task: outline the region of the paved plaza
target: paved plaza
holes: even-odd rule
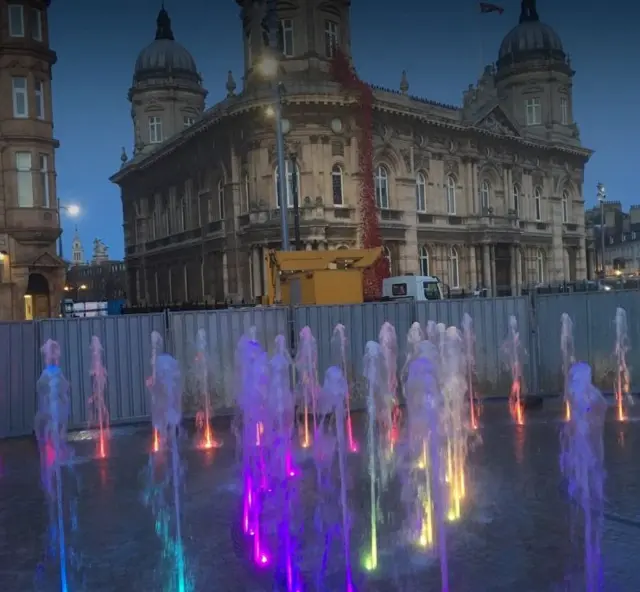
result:
[[[558,466],[560,401],[550,401],[542,411],[530,411],[525,427],[518,428],[509,421],[505,401],[486,404],[479,439],[469,456],[469,493],[461,521],[447,529],[451,592],[537,592],[582,590],[580,526],[572,533],[571,512]],[[123,427],[114,429],[108,459],[94,459],[95,442],[82,433],[71,435],[77,458],[65,471],[66,528],[69,551],[71,591],[165,591],[162,545],[154,526],[154,516],[143,500],[151,437],[148,428]],[[270,572],[256,573],[247,557],[240,532],[241,491],[234,439],[228,426],[219,425],[216,434],[224,446],[214,450],[197,450],[186,437],[180,450],[184,466],[184,505],[183,536],[188,565],[197,592],[270,592],[283,589]],[[0,591],[59,591],[55,558],[47,558],[48,511],[39,483],[39,460],[33,439],[0,441]],[[636,563],[640,550],[640,473],[637,460],[640,447],[640,422],[615,423],[612,410],[604,432],[607,473],[603,546],[606,592],[640,591],[640,572]],[[398,550],[394,542],[399,504],[392,485],[380,504],[383,517],[380,568],[376,574],[363,573],[360,559],[366,546],[366,468],[363,453],[349,457],[350,504],[354,512],[352,545],[358,592],[440,590],[439,564],[435,557],[423,556],[412,549]],[[307,527],[303,539],[314,548],[306,553],[305,591],[341,592],[345,589],[339,545],[334,541],[326,577],[314,578],[324,544],[313,538],[315,472],[310,459],[301,458],[303,490],[298,497]]]

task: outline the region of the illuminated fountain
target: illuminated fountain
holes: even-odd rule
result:
[[[311,429],[309,425],[309,415],[311,414],[313,418],[313,431],[315,432],[317,428],[316,406],[319,387],[318,380],[318,356],[316,340],[312,334],[311,329],[307,326],[300,330],[298,348],[295,363],[295,367],[299,383],[301,393],[303,408],[303,431],[301,439],[301,444],[303,448],[308,448],[311,444]]]
[[[563,383],[563,396],[565,411],[565,420],[569,421],[571,417],[571,409],[568,396],[569,376],[569,371],[575,360],[575,355],[573,333],[573,324],[571,318],[567,313],[563,313],[561,317],[561,345],[562,361]]]
[[[616,333],[615,353],[616,357],[616,377],[614,386],[614,390],[616,402],[616,413],[618,421],[625,421],[627,417],[625,406],[625,402],[633,403],[630,393],[630,376],[626,361],[627,352],[630,350],[629,343],[626,312],[623,308],[618,307],[616,311],[615,323]]]
[[[199,409],[196,415],[196,426],[200,434],[200,445],[202,448],[209,449],[220,445],[214,438],[211,424],[212,414],[212,406],[210,390],[209,365],[207,338],[205,330],[201,328],[198,330],[196,338],[196,353],[193,371],[196,381],[197,389],[200,401]]]
[[[351,452],[358,452],[358,445],[354,438],[353,433],[351,413],[351,398],[348,386],[349,366],[348,353],[348,343],[345,328],[343,324],[337,324],[334,329],[332,339],[332,363],[340,368],[344,377],[347,382],[346,415],[346,422],[348,445]]]
[[[60,348],[58,343],[49,338],[41,349],[44,359],[44,369],[37,383],[38,409],[35,418],[35,431],[39,446],[41,469],[41,481],[48,500],[50,523],[51,542],[57,552],[59,563],[61,592],[67,592],[69,588],[67,551],[65,539],[64,508],[62,474],[62,464],[70,458],[71,451],[66,442],[70,403],[68,394],[69,384],[60,367]]]
[[[462,326],[464,345],[464,352],[466,364],[466,373],[468,394],[469,408],[470,426],[473,430],[477,429],[479,425],[480,408],[474,389],[475,361],[475,336],[472,319],[470,315],[465,313],[463,317]]]
[[[586,592],[596,592],[602,589],[602,575],[601,546],[603,523],[604,499],[604,458],[603,433],[606,410],[606,402],[603,396],[592,384],[591,369],[588,364],[580,362],[572,365],[569,371],[567,393],[571,411],[571,419],[565,423],[561,436],[560,467],[567,481],[569,497],[579,506],[584,524],[584,585],[580,588]]]
[[[512,315],[509,318],[509,333],[507,338],[503,345],[503,350],[506,355],[507,363],[511,373],[511,386],[509,398],[509,409],[512,417],[517,425],[524,425],[524,413],[522,396],[523,386],[523,381],[521,355],[521,345],[516,316]]]
[[[107,454],[107,443],[110,437],[109,422],[109,415],[104,398],[107,380],[107,374],[103,362],[103,348],[99,339],[97,336],[93,336],[90,343],[91,359],[91,367],[90,372],[92,388],[92,393],[89,399],[89,409],[92,419],[91,424],[97,427],[98,431],[98,439],[97,453],[100,458],[105,458]]]
[[[153,446],[152,451],[157,452],[160,450],[161,442],[160,434],[156,427],[157,422],[154,420],[153,411],[155,407],[153,399],[153,389],[156,379],[156,361],[158,356],[161,352],[163,347],[163,340],[161,336],[156,330],[151,333],[151,358],[150,362],[151,368],[151,376],[148,377],[146,381],[146,385],[150,392],[152,397],[151,403],[152,415],[153,437]]]
[[[390,323],[384,322],[381,328],[378,341],[383,361],[383,370],[384,382],[379,385],[383,390],[377,405],[377,412],[379,435],[379,459],[381,471],[380,479],[384,488],[387,484],[391,475],[393,463],[393,453],[399,434],[400,412],[397,395],[398,386],[397,379],[397,359],[398,353],[397,338],[395,328]]]

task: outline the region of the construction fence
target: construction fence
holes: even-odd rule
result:
[[[507,396],[511,379],[504,345],[509,335],[509,317],[516,317],[520,339],[520,351],[527,392],[548,395],[560,394],[563,385],[560,344],[561,315],[568,312],[573,322],[576,358],[591,363],[598,388],[611,392],[616,371],[616,309],[626,309],[628,341],[627,361],[633,385],[640,377],[640,349],[632,346],[640,343],[640,291],[630,291],[579,293],[424,302],[384,302],[356,305],[277,307],[157,313],[153,314],[40,320],[30,322],[0,323],[0,438],[31,434],[36,407],[36,383],[44,367],[40,347],[50,338],[61,344],[61,366],[70,384],[71,413],[70,428],[78,429],[88,425],[88,400],[91,395],[90,340],[97,335],[104,349],[104,363],[108,376],[105,400],[113,423],[146,421],[150,414],[146,378],[151,374],[151,331],[156,331],[163,337],[165,350],[177,358],[183,370],[185,386],[185,414],[194,412],[198,402],[189,376],[196,356],[196,334],[203,328],[208,340],[210,386],[218,412],[228,412],[234,407],[235,351],[238,340],[254,327],[258,339],[270,353],[276,336],[282,333],[295,351],[300,330],[308,325],[317,341],[320,382],[325,369],[338,361],[332,341],[334,326],[344,324],[347,337],[347,366],[356,404],[362,403],[362,360],[366,341],[376,340],[385,320],[394,325],[398,337],[398,369],[404,365],[406,336],[413,321],[425,326],[431,320],[461,328],[465,312],[472,317],[475,336],[475,389],[483,397]]]

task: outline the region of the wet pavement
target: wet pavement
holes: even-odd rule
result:
[[[550,401],[543,410],[529,412],[525,427],[514,427],[506,414],[506,401],[486,404],[478,440],[469,456],[468,495],[461,520],[447,529],[451,592],[533,592],[585,590],[580,580],[582,554],[580,528],[572,528],[571,509],[559,470],[560,401]],[[152,438],[147,426],[114,428],[107,459],[95,458],[96,442],[85,433],[71,435],[77,459],[64,469],[65,530],[70,568],[69,592],[144,591],[173,590],[161,538],[156,533],[154,515],[143,499]],[[187,435],[180,444],[184,471],[182,524],[185,553],[195,592],[270,592],[283,589],[271,572],[253,569],[240,528],[241,491],[234,439],[228,426],[220,425],[215,428],[223,447],[199,451]],[[0,591],[61,591],[56,558],[47,555],[49,511],[40,487],[39,462],[33,439],[0,441]],[[635,563],[640,555],[640,420],[617,424],[611,411],[604,431],[607,474],[603,549],[606,592],[640,591],[640,572]],[[349,500],[353,515],[353,555],[358,592],[440,590],[440,569],[436,556],[394,545],[401,506],[392,484],[380,503],[382,516],[380,569],[370,575],[360,568],[366,543],[368,518],[367,478],[363,452],[349,457]],[[304,591],[341,592],[345,590],[339,536],[333,540],[326,575],[318,581],[316,577],[324,545],[314,533],[316,514],[315,472],[311,461],[300,455],[299,520],[307,525],[299,538],[306,571]],[[338,507],[337,497],[327,504],[328,515]],[[169,460],[160,454],[159,463]]]

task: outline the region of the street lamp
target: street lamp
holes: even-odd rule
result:
[[[601,267],[602,277],[604,280],[605,274],[605,227],[604,204],[607,198],[605,186],[599,182],[597,184],[597,199],[600,204],[600,217],[601,215],[600,224],[601,252]]]
[[[276,138],[278,169],[278,185],[280,197],[280,203],[282,246],[282,251],[288,251],[290,247],[289,243],[287,177],[285,158],[284,135],[282,115],[282,97],[284,89],[284,85],[278,80],[279,74],[279,62],[273,53],[269,53],[262,60],[259,66],[259,70],[264,77],[275,82],[275,91],[274,104],[272,109],[276,127]]]
[[[75,204],[62,204],[59,198],[57,202],[59,214],[64,211],[71,217],[77,217],[80,213],[80,207]],[[63,259],[63,251],[62,228],[61,231],[58,243],[59,255],[60,259]]]

